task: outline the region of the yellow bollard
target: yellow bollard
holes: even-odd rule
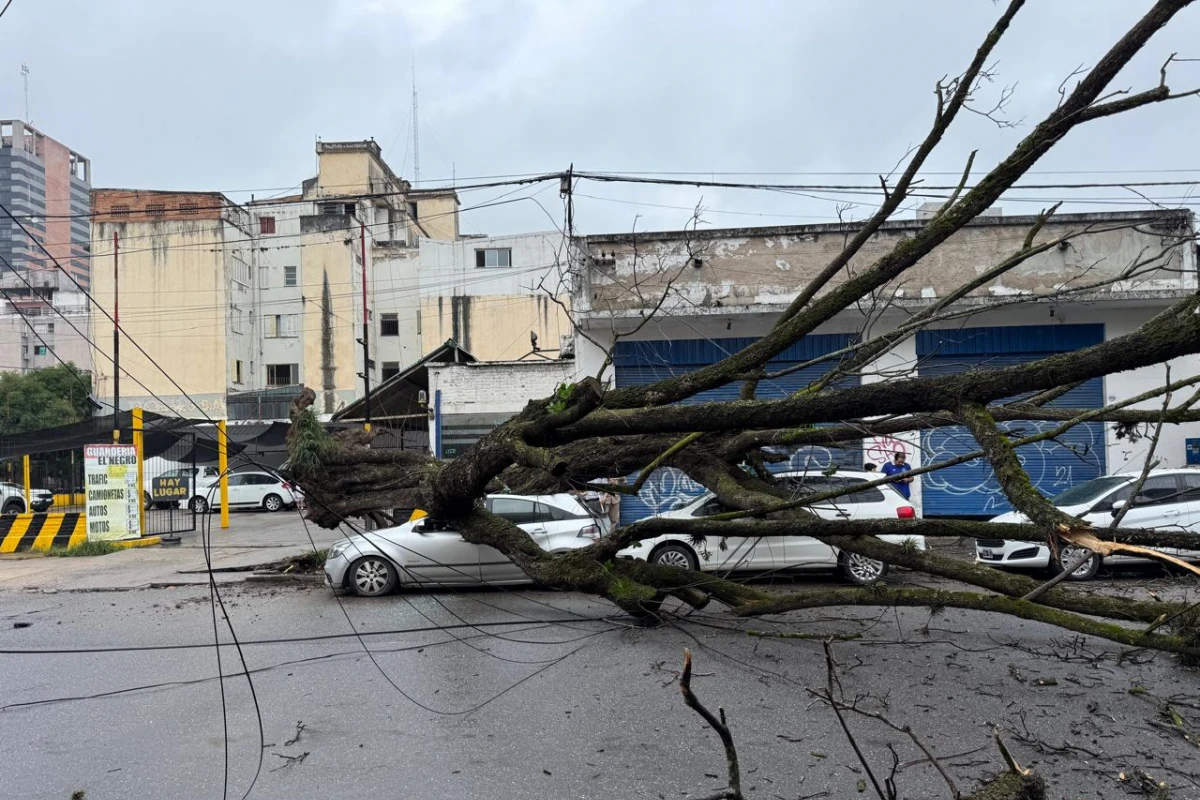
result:
[[[23,458],[23,473],[24,491],[25,507],[26,513],[31,512],[31,469],[30,456],[26,454]]]
[[[218,423],[218,457],[220,504],[220,527],[226,530],[229,526],[229,512],[227,443],[226,421],[221,419]]]
[[[144,467],[144,431],[143,410],[139,407],[135,407],[132,411],[133,443],[136,451],[137,461],[137,482],[138,490],[141,494],[139,501],[139,535],[146,536],[146,506],[145,497],[146,493]]]

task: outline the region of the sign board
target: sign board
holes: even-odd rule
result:
[[[140,537],[140,516],[141,492],[137,478],[137,453],[134,445],[85,445],[84,462],[86,497],[87,535],[88,541],[112,541]]]
[[[179,501],[187,501],[191,496],[191,478],[181,470],[153,478],[151,484],[151,491],[152,501],[156,503],[175,503]]]

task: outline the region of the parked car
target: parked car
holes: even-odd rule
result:
[[[228,475],[229,508],[261,508],[273,512],[295,507],[297,501],[290,484],[264,472],[239,472]],[[221,506],[219,479],[214,476],[200,480],[193,496],[187,502],[187,507],[195,513],[205,513]]]
[[[432,586],[510,585],[530,583],[529,577],[509,559],[494,548],[466,542],[459,533],[428,517],[394,527],[357,534],[337,541],[330,547],[324,569],[328,583],[336,590],[350,590],[362,596],[386,595],[405,584]],[[484,499],[488,510],[517,524],[544,550],[553,553],[576,549],[590,544],[601,535],[600,529],[585,507],[569,494],[536,496],[492,495]]]
[[[1162,549],[1166,553],[1187,560],[1200,560],[1200,471],[1192,469],[1162,469],[1150,471],[1132,505],[1121,520],[1121,527],[1198,533],[1196,550]],[[1108,527],[1117,512],[1129,503],[1132,491],[1141,475],[1140,471],[1100,477],[1077,485],[1050,499],[1055,507],[1098,528]],[[1077,558],[1083,550],[1072,546],[1060,547],[1059,561],[1053,564],[1048,546],[1022,541],[978,539],[976,543],[976,561],[993,567],[1047,569],[1057,572]],[[1123,555],[1104,556],[1094,555],[1066,577],[1071,580],[1088,580],[1095,576],[1103,563],[1142,562],[1147,560]],[[1020,511],[1012,511],[993,518],[991,522],[1026,523],[1029,519]]]
[[[0,482],[0,513],[7,515],[27,513],[24,488],[16,484],[8,482]],[[53,505],[54,499],[53,493],[44,489],[31,488],[29,506],[32,511],[38,513],[45,512]]]
[[[779,537],[727,538],[724,549],[712,539],[695,544],[687,534],[669,534],[642,541],[639,546],[620,550],[618,557],[648,560],[653,563],[708,572],[763,571],[836,568],[850,582],[861,585],[873,584],[887,574],[887,563],[840,551],[835,548],[807,536]],[[814,505],[810,509],[823,519],[916,519],[916,509],[892,486],[883,485],[854,490],[837,498]],[[832,475],[814,472],[785,472],[776,476],[796,497],[864,484],[879,478],[878,474],[852,470],[840,470]],[[729,511],[713,494],[708,493],[658,517],[679,519],[702,518]],[[910,540],[916,548],[925,549],[925,539],[920,536],[884,535],[879,538],[898,545]]]

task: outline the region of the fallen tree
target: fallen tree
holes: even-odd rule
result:
[[[1015,454],[1017,445],[1057,436],[1084,422],[1111,422],[1122,429],[1200,421],[1195,375],[1102,409],[1066,408],[1046,405],[1079,383],[1200,353],[1200,293],[1183,296],[1137,330],[1090,347],[1013,366],[840,386],[842,377],[861,374],[881,354],[928,323],[965,314],[954,303],[1040,252],[1094,231],[1047,238],[1042,231],[1058,207],[1043,211],[1016,250],[901,328],[873,336],[865,330],[846,355],[828,361],[824,377],[784,400],[758,400],[756,390],[774,356],[850,307],[892,292],[908,271],[993,204],[1045,155],[1083,125],[1191,94],[1167,87],[1168,58],[1159,85],[1139,92],[1110,88],[1119,72],[1190,0],[1160,0],[1112,46],[1027,136],[981,180],[967,188],[968,169],[956,191],[923,227],[865,266],[847,269],[881,227],[914,194],[918,174],[961,112],[972,109],[995,49],[1024,3],[1011,1],[961,76],[936,84],[934,123],[895,181],[883,180],[883,202],[759,340],[716,364],[646,386],[613,389],[596,375],[562,387],[553,397],[536,400],[450,463],[413,453],[370,449],[370,434],[355,431],[330,438],[312,415],[313,392],[305,389],[292,406],[291,471],[306,491],[309,518],[328,528],[355,517],[388,521],[393,508],[420,508],[453,525],[469,542],[494,547],[541,584],[604,596],[632,615],[654,619],[669,598],[697,608],[716,601],[742,617],[831,605],[956,607],[1012,615],[1139,648],[1153,648],[1200,661],[1200,611],[1194,606],[1087,595],[876,538],[880,534],[1020,540],[1106,552],[1135,553],[1170,562],[1158,549],[1190,545],[1187,533],[1095,528],[1058,510],[1037,491]],[[795,497],[765,469],[781,446],[843,443],[949,425],[965,426],[979,446],[970,458],[987,458],[1008,500],[1031,521],[1023,526],[935,520],[827,521],[810,511],[812,504],[837,498],[839,491]],[[893,587],[842,588],[780,593],[705,574],[615,557],[621,549],[669,531],[717,541],[733,537],[810,536],[839,549],[966,584],[962,591]],[[478,501],[489,491],[540,493],[583,488],[603,479],[634,474],[632,487],[604,485],[606,491],[634,491],[655,469],[677,468],[737,511],[704,519],[651,519],[617,529],[590,546],[561,555],[546,554],[517,526],[486,511]],[[1187,235],[1167,239],[1160,253],[1140,254],[1112,283],[1162,268],[1179,248],[1194,246]],[[740,380],[745,388],[737,401],[679,404],[681,400]],[[1051,432],[1024,434],[1004,428],[1014,419],[1059,423]],[[1014,768],[1006,779],[1028,792],[1026,777]],[[1151,399],[1163,400],[1160,410],[1129,407]],[[951,466],[942,462],[913,471],[913,475]]]

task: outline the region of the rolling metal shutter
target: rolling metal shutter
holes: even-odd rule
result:
[[[951,374],[973,369],[992,369],[1028,362],[1058,353],[1068,352],[1104,342],[1103,324],[984,327],[920,332],[917,337],[918,375],[927,376]],[[1020,447],[1017,453],[1035,486],[1050,497],[1080,482],[1104,475],[1106,463],[1105,427],[1103,423],[1081,423],[1058,438]],[[920,476],[923,516],[994,516],[1012,509],[996,481],[990,465],[982,458],[970,462]],[[979,449],[976,441],[961,427],[947,427],[922,432],[922,465],[942,461]],[[1103,406],[1103,378],[1096,377],[1047,405],[1063,407],[1092,408]],[[1020,437],[1056,428],[1059,422],[1005,422],[1002,427]]]
[[[709,339],[618,342],[614,352],[615,383],[618,388],[648,384],[686,373],[717,362],[755,342],[753,338]],[[620,521],[624,524],[671,509],[677,499],[699,496],[705,489],[677,470],[661,469],[646,482],[637,497],[622,496]],[[768,364],[768,372],[780,371],[847,347],[853,340],[851,334],[820,334],[807,336],[781,353]],[[787,461],[771,467],[772,471],[795,469],[822,469],[831,465],[845,467],[862,466],[861,445],[855,441],[842,449],[807,447],[796,450]],[[834,362],[830,361],[798,370],[786,376],[760,382],[757,391],[759,399],[781,399],[808,385],[828,372]],[[698,394],[681,402],[692,403],[737,400],[743,383],[737,382]],[[858,385],[857,377],[839,382],[839,386]]]

